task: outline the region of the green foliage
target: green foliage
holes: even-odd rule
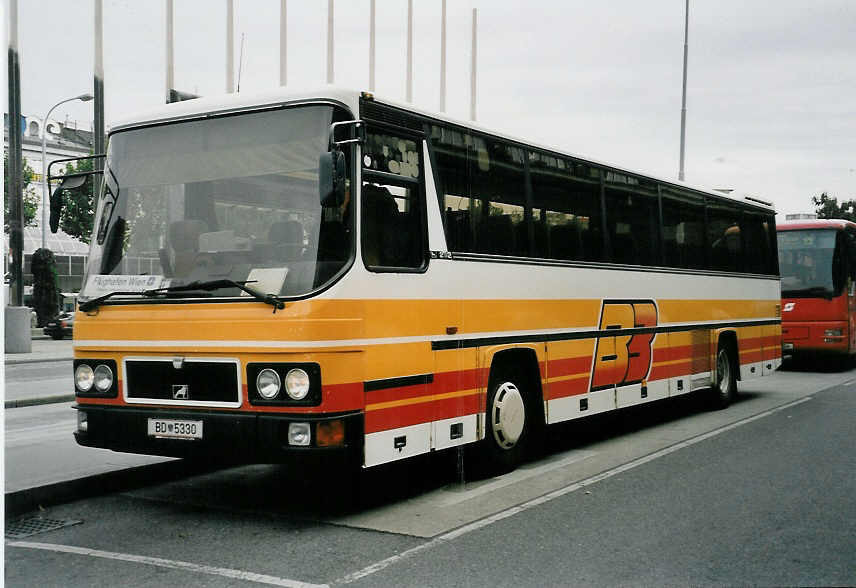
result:
[[[34,171],[24,159],[22,168],[23,207],[24,227],[36,225],[36,216],[40,200],[40,198],[34,186],[29,186],[33,179]],[[7,234],[9,231],[8,219],[10,218],[9,174],[8,155],[4,152],[4,230]]]
[[[33,253],[32,260],[33,288],[33,307],[37,314],[38,327],[42,327],[59,312],[59,299],[60,293],[57,283],[56,264],[54,255],[49,249],[39,248]]]
[[[856,200],[850,200],[844,201],[839,205],[837,198],[830,196],[825,192],[818,196],[812,196],[812,202],[815,207],[815,211],[819,219],[843,219],[852,221],[856,221]]]
[[[95,208],[95,202],[93,190],[93,185],[99,176],[90,176],[85,184],[78,189],[63,191],[63,210],[60,220],[59,226],[61,230],[85,243],[89,244],[92,231]],[[67,164],[65,173],[73,173],[93,170],[93,160],[78,160],[75,165]]]

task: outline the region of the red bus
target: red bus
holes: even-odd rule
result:
[[[777,225],[782,295],[782,326],[783,352],[787,355],[822,355],[846,358],[856,353],[856,223],[844,220],[825,219],[789,221]]]

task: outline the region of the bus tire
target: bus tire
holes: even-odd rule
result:
[[[720,339],[716,356],[716,381],[711,391],[712,408],[717,409],[723,409],[729,406],[736,396],[737,386],[737,367],[734,359],[735,355],[732,351],[729,344]]]
[[[527,390],[526,381],[518,370],[501,366],[491,378],[486,406],[487,413],[485,438],[481,444],[480,458],[476,468],[479,473],[490,474],[504,473],[513,470],[524,460],[535,423],[527,395],[532,392]]]

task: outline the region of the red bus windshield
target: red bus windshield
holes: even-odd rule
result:
[[[788,298],[811,297],[824,297],[831,298],[840,294],[844,284],[844,273],[842,269],[841,241],[838,237],[839,232],[835,229],[806,229],[802,230],[780,231],[777,236],[781,277],[782,296]]]

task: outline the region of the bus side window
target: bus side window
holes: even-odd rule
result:
[[[363,258],[366,266],[372,268],[402,268],[417,269],[422,267],[425,262],[423,251],[423,227],[420,200],[414,185],[398,185],[391,183],[379,184],[367,182],[362,185],[362,238]]]

